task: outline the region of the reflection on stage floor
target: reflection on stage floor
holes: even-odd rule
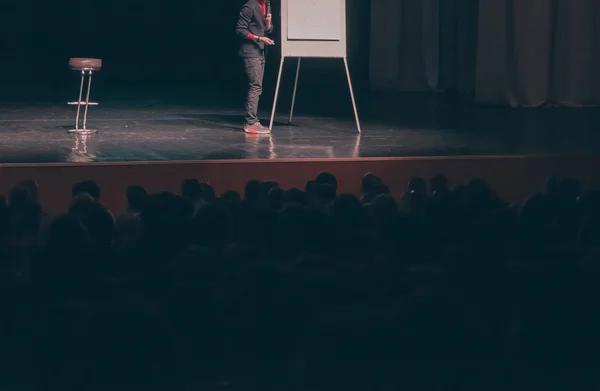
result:
[[[372,115],[362,120],[363,134],[359,135],[352,117],[342,118],[302,115],[296,117],[293,126],[277,121],[271,135],[247,135],[242,131],[243,119],[242,113],[226,109],[207,109],[178,105],[134,105],[130,104],[106,105],[90,111],[89,126],[99,130],[98,134],[90,136],[78,136],[66,133],[73,126],[74,116],[72,109],[59,105],[27,105],[3,104],[0,108],[0,163],[64,163],[246,159],[317,159],[422,156],[437,156],[597,154],[600,150],[600,132],[596,131],[598,123],[591,121],[573,127],[568,121],[543,120],[534,123],[505,120],[484,119],[468,125],[405,121]]]

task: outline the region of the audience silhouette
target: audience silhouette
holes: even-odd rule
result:
[[[580,182],[571,178],[550,177],[545,190],[516,205],[507,204],[480,178],[452,188],[445,177],[411,178],[403,195],[394,197],[381,178],[370,172],[362,178],[362,195],[338,194],[338,180],[332,173],[321,173],[302,189],[282,189],[277,182],[248,181],[243,196],[232,190],[218,196],[210,184],[189,178],[182,183],[180,195],[169,193],[150,194],[140,185],[127,189],[128,212],[116,218],[101,202],[101,188],[91,180],[74,185],[68,212],[49,220],[40,207],[36,181],[22,182],[0,201],[0,339],[3,360],[0,379],[3,389],[124,390],[138,389],[323,390],[439,390],[592,389],[599,385],[597,366],[600,361],[600,318],[596,301],[600,293],[600,191],[583,192]]]

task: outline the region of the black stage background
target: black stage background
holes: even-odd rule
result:
[[[234,30],[242,0],[178,0],[87,0],[3,0],[0,5],[0,100],[5,102],[62,101],[72,100],[78,89],[78,76],[69,71],[67,65],[69,57],[98,57],[104,59],[104,68],[95,80],[92,93],[98,101],[146,98],[156,95],[160,98],[177,99],[177,96],[163,97],[164,86],[177,95],[177,87],[181,87],[190,103],[214,102],[242,104],[245,85],[245,79],[237,53],[238,42]],[[299,110],[327,106],[330,111],[340,107],[343,112],[351,112],[342,61],[325,59],[304,61],[297,101]],[[370,22],[370,0],[349,0],[348,5],[349,59],[359,106],[365,102],[369,89],[368,77]],[[279,50],[276,46],[269,54],[265,83],[263,110],[268,108],[273,96],[279,61]],[[290,98],[294,72],[296,63],[288,61],[283,84],[281,107],[283,111]],[[273,1],[274,20],[278,21],[279,1]]]

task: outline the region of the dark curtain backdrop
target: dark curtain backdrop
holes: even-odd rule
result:
[[[246,0],[12,0],[0,0],[0,101],[58,101],[71,100],[78,87],[78,75],[68,69],[68,57],[101,57],[104,61],[104,69],[95,77],[94,94],[100,99],[133,99],[150,97],[176,99],[187,102],[231,103],[242,108],[246,85],[246,78],[238,53],[239,39],[233,34],[241,6]],[[304,107],[330,114],[336,112],[353,114],[343,63],[340,59],[308,59],[303,61],[297,102],[299,111]],[[347,0],[348,54],[357,99],[361,108],[370,95],[369,75],[370,0]],[[280,45],[270,48],[267,60],[263,107],[267,108],[274,95],[279,63]],[[294,60],[286,61],[282,85],[280,107],[284,112],[291,100],[296,64]],[[275,39],[280,40],[279,19],[280,0],[272,0],[276,32]]]
[[[372,87],[376,90],[393,91],[456,91],[473,93],[478,102],[528,107],[549,105],[572,106],[600,105],[600,0],[373,0],[371,4],[371,53],[370,70]]]

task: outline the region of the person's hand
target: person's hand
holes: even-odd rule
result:
[[[270,28],[272,21],[272,14],[267,14],[266,16],[266,20],[267,26],[269,26]]]
[[[271,39],[267,37],[262,37],[261,36],[260,41],[269,46],[271,46],[275,45],[275,42]]]

